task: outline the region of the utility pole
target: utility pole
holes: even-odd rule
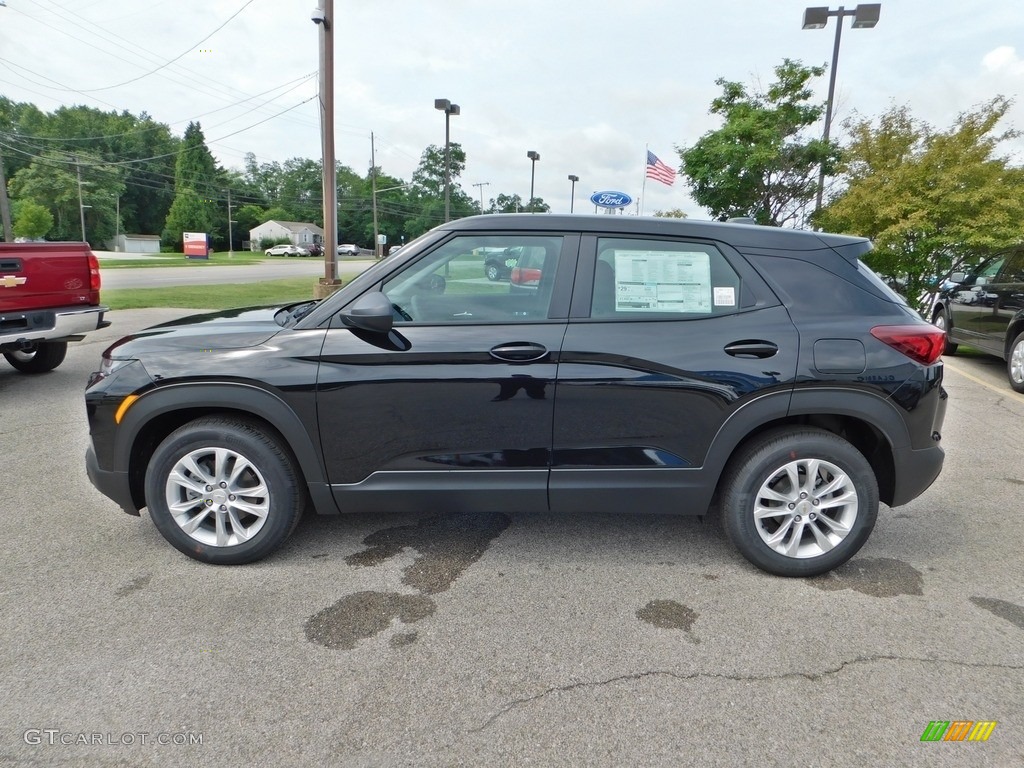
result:
[[[230,186],[227,191],[227,204],[228,214],[229,236],[229,258],[233,258],[233,230],[231,192]]]
[[[2,218],[2,223],[4,234],[4,240],[10,244],[14,239],[10,208],[4,171],[2,154],[0,154],[0,218]]]
[[[471,186],[479,187],[480,201],[480,208],[482,214],[484,207],[483,200],[483,187],[491,184],[488,182],[481,182],[479,183],[475,183]]]
[[[75,157],[78,191],[82,240],[83,242],[87,242],[86,238],[84,214],[84,209],[82,193],[82,183],[80,167],[77,157]]]
[[[318,0],[318,7],[313,13],[312,20],[319,26],[319,70],[320,90],[319,94],[322,142],[323,210],[325,241],[324,261],[325,265],[324,277],[320,280],[320,290],[315,293],[315,297],[322,298],[330,294],[338,284],[337,271],[338,216],[334,132],[334,0]]]
[[[371,131],[371,170],[372,192],[372,204],[374,237],[374,251],[376,260],[381,258],[379,239],[379,231],[376,192],[376,174],[375,151],[374,135]]]

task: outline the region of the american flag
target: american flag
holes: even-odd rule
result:
[[[673,185],[676,176],[676,172],[664,163],[655,155],[648,150],[647,155],[646,177],[653,179],[669,186]]]

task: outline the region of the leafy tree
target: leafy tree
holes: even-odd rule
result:
[[[998,96],[974,110],[961,114],[945,132],[913,118],[906,107],[895,107],[880,117],[877,126],[867,119],[854,119],[847,127],[852,137],[842,170],[849,186],[823,211],[819,221],[826,229],[871,237],[876,248],[867,261],[881,274],[899,280],[909,301],[919,304],[936,276],[984,254],[1021,241],[1024,216],[1024,171],[996,153],[1002,141],[1019,136],[1016,130],[996,130],[1011,105],[1008,99]]]
[[[687,214],[679,208],[669,209],[670,210],[660,211],[662,210],[657,211],[653,214],[655,217],[670,218],[687,218]]]
[[[406,227],[408,237],[415,237],[444,222],[445,159],[444,148],[429,144],[422,154],[420,163],[412,177],[411,188],[408,197],[415,211],[407,218]],[[451,184],[449,196],[450,218],[455,219],[471,215],[476,212],[477,206],[469,195],[458,185],[457,180],[465,169],[466,155],[460,144],[452,142],[450,146],[450,176]]]
[[[31,200],[25,200],[14,206],[15,212],[13,227],[14,233],[17,237],[22,237],[34,240],[42,238],[51,230],[54,224],[54,219],[48,208]]]
[[[220,187],[216,162],[208,149],[199,123],[191,122],[185,131],[182,149],[177,157],[175,168],[175,197],[166,220],[162,236],[162,243],[177,251],[182,247],[184,231],[213,233],[223,230],[223,225],[215,226],[215,207],[220,203]]]
[[[60,152],[48,150],[32,159],[30,163],[17,172],[9,185],[11,195],[22,202],[30,200],[47,208],[55,219],[50,235],[56,240],[78,240],[82,238],[80,214],[84,212],[87,238],[94,243],[103,243],[113,237],[116,227],[116,200],[124,192],[123,169],[107,165],[97,156],[81,152],[71,157]],[[82,183],[82,202],[87,208],[79,210],[79,171]]]
[[[518,194],[508,195],[501,193],[497,197],[490,200],[489,213],[515,213],[525,210],[525,206]]]
[[[809,202],[816,194],[819,169],[824,164],[826,174],[831,174],[840,155],[836,143],[806,137],[807,130],[822,116],[823,106],[807,103],[812,94],[808,82],[824,73],[825,67],[808,67],[786,58],[774,70],[777,80],[765,91],[750,92],[740,83],[719,79],[715,83],[722,87],[722,95],[713,100],[709,113],[721,116],[724,122],[722,127],[703,136],[690,148],[676,148],[693,198],[716,218],[722,220],[735,216],[750,216],[759,223],[779,226],[799,219]]]

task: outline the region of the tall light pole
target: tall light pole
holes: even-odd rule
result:
[[[459,105],[451,103],[449,99],[435,99],[434,105],[436,109],[444,111],[445,115],[445,222],[447,223],[450,219],[450,188],[451,184],[450,161],[450,116],[461,114]]]
[[[833,53],[830,68],[830,76],[823,136],[823,140],[827,143],[829,139],[842,28],[844,17],[853,17],[852,28],[873,28],[879,21],[881,4],[858,4],[854,10],[846,10],[842,5],[836,10],[831,10],[827,7],[809,7],[804,10],[802,29],[821,29],[826,26],[829,17],[837,17]],[[821,211],[825,176],[824,162],[820,170],[816,201],[815,212]]]
[[[574,213],[574,193],[575,185],[579,180],[579,176],[571,174],[567,176],[571,183],[571,196],[570,213]]]
[[[319,28],[319,74],[320,88],[319,92],[322,150],[324,245],[324,278],[320,281],[321,289],[315,292],[315,298],[322,298],[329,294],[337,284],[337,197],[334,134],[334,43],[333,38],[334,0],[318,0],[318,7],[312,12],[311,19]]]
[[[540,159],[540,155],[535,151],[531,150],[527,152],[527,156],[531,161],[531,175],[530,196],[528,206],[532,212],[534,196],[535,164]]]

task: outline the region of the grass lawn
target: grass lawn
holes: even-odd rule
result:
[[[226,252],[212,252],[209,259],[186,259],[182,253],[170,253],[152,254],[145,258],[132,258],[129,254],[124,258],[105,258],[100,261],[101,269],[142,268],[180,267],[185,266],[203,267],[212,265],[229,266],[243,266],[255,264],[265,261],[273,261],[284,260],[289,257],[280,257],[266,256],[263,252],[235,251],[233,254]]]
[[[304,277],[240,284],[225,284],[155,288],[102,290],[101,301],[112,309],[132,309],[156,307],[215,309],[228,309],[247,306],[276,305],[311,299],[318,279],[314,277]]]

